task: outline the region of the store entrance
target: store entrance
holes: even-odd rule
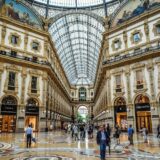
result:
[[[3,115],[2,118],[2,132],[15,132],[16,124],[16,116],[12,115]]]
[[[38,117],[36,116],[26,116],[25,121],[25,128],[27,128],[30,124],[33,129],[33,131],[37,131],[38,129]]]
[[[139,112],[137,112],[137,127],[138,131],[142,128],[143,128],[144,125],[148,130],[150,132],[152,132],[152,128],[151,123],[152,125],[151,118],[151,112],[143,111]]]
[[[148,132],[151,133],[152,133],[152,125],[151,114],[150,107],[149,98],[146,96],[141,95],[137,96],[137,97],[135,101],[135,107],[136,121],[136,125],[137,131],[140,131],[143,127],[147,128]]]
[[[25,120],[25,128],[27,128],[30,124],[33,129],[33,131],[38,131],[39,127],[39,105],[36,99],[32,98],[30,98],[29,100],[28,98],[26,109],[25,115],[26,113]]]
[[[126,103],[124,99],[125,98],[120,97],[116,99],[114,105],[115,122],[115,125],[118,125],[120,127],[121,131],[127,131],[128,124],[127,123],[127,114]]]
[[[15,97],[11,96],[6,96],[8,97],[4,97],[2,101],[1,111],[0,120],[0,131],[3,132],[15,132],[16,128],[16,122],[17,106],[17,101]]]

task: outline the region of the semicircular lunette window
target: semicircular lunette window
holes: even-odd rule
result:
[[[49,31],[55,44],[57,51],[69,81],[72,85],[93,84],[95,79],[96,72],[99,55],[102,39],[102,34],[104,30],[104,28],[102,24],[95,18],[90,16],[91,15],[77,14],[72,14],[70,15],[66,15],[59,19],[51,25]]]
[[[49,0],[49,5],[57,6],[62,7],[77,7],[75,6],[79,7],[83,7],[92,6],[103,4],[103,0]],[[41,3],[47,4],[47,0],[34,0]],[[111,1],[113,0],[105,0],[106,3]]]

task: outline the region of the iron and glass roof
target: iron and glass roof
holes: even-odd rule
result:
[[[83,7],[94,6],[98,5],[103,4],[103,0],[49,0],[49,5],[63,7]],[[35,1],[45,4],[47,4],[47,0],[35,0]],[[105,2],[109,2],[112,0],[105,0]]]
[[[59,56],[64,69],[69,81],[73,85],[83,85],[87,84],[91,85],[94,84],[98,62],[100,50],[102,39],[102,34],[104,30],[102,19],[106,16],[112,14],[119,4],[121,0],[25,0],[27,1],[45,18],[52,19],[52,22],[50,26],[49,31],[55,44],[56,49]]]
[[[93,84],[95,78],[98,60],[99,54],[99,50],[101,46],[102,37],[102,33],[104,30],[103,25],[93,17],[92,17],[88,15],[80,14],[76,14],[66,15],[57,20],[56,22],[52,24],[49,30],[50,33],[52,37],[59,56],[67,76],[71,84],[75,85],[76,84]]]

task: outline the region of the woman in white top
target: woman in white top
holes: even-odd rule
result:
[[[147,137],[148,131],[146,127],[145,126],[139,131],[142,132],[143,138],[144,138],[144,142],[147,143]]]

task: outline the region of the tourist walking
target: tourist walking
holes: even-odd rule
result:
[[[74,133],[75,141],[78,140],[78,126],[76,124],[73,128]]]
[[[117,125],[116,124],[115,131],[115,136],[117,144],[117,145],[120,144],[120,135],[121,131],[119,126]]]
[[[81,125],[80,128],[80,137],[83,141],[85,138],[85,130],[84,125]]]
[[[30,148],[31,146],[32,137],[33,131],[31,127],[31,126],[30,124],[26,130],[26,142],[27,148]]]
[[[107,132],[110,139],[111,133],[111,128],[108,122],[106,129]],[[110,140],[108,144],[109,150],[109,154],[111,154],[111,142]]]
[[[144,143],[147,143],[147,139],[148,131],[146,127],[144,125],[143,128],[139,131],[142,132],[143,137],[144,139]]]
[[[160,138],[160,122],[157,127],[157,138]]]
[[[97,143],[100,147],[100,156],[101,160],[105,160],[106,154],[106,147],[110,141],[109,135],[108,134],[103,126],[100,126],[100,129],[97,133],[97,139],[96,137]]]
[[[130,143],[130,145],[133,145],[133,140],[134,128],[133,130],[132,125],[130,125],[128,129],[128,139]]]
[[[71,136],[73,139],[74,135],[74,124],[71,124]]]
[[[94,126],[90,125],[88,131],[88,138],[91,139],[93,138],[93,127]]]

